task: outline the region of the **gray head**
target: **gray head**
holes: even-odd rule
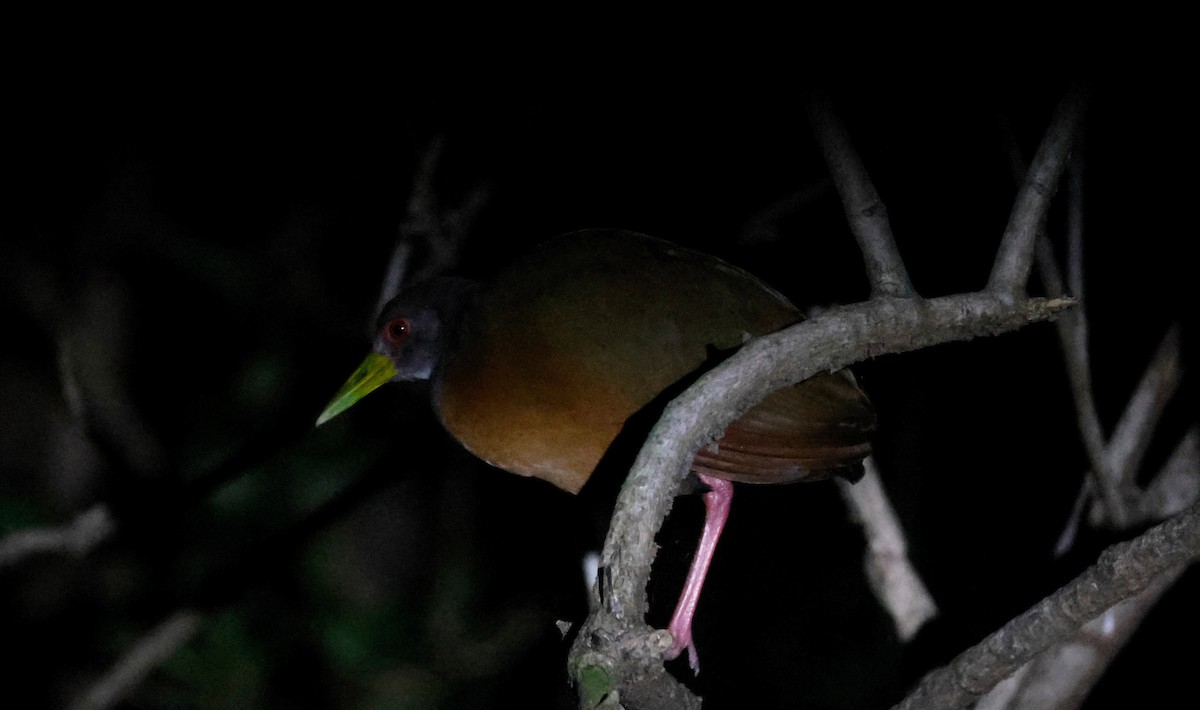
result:
[[[385,305],[377,320],[376,336],[372,351],[334,396],[316,422],[318,426],[345,410],[387,381],[432,379],[436,374],[444,356],[457,342],[458,330],[476,290],[473,283],[461,278],[440,277],[409,288]]]
[[[396,381],[431,379],[444,354],[452,348],[456,340],[459,326],[475,291],[475,284],[465,279],[440,276],[407,289],[385,305],[378,316],[373,351],[389,358],[393,363]]]

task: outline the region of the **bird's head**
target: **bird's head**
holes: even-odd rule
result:
[[[454,346],[459,326],[471,300],[474,288],[470,281],[446,277],[431,280],[406,290],[383,307],[376,323],[376,335],[372,350],[332,399],[318,419],[318,426],[336,416],[388,381],[428,380],[434,377],[444,356]]]

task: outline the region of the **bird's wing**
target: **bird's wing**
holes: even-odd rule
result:
[[[793,386],[774,392],[727,428],[722,438],[713,445],[698,452],[693,463],[693,470],[728,480],[752,483],[779,483],[826,478],[832,475],[842,475],[854,478],[861,470],[860,463],[871,451],[871,436],[875,428],[874,410],[849,373],[822,374]]]

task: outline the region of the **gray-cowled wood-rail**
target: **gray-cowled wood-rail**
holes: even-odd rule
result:
[[[433,405],[444,427],[474,455],[506,471],[539,478],[578,494],[628,420],[663,393],[710,364],[712,353],[736,349],[748,337],[769,333],[802,320],[800,312],[781,295],[750,274],[719,259],[643,235],[615,230],[585,230],[553,238],[503,270],[482,287],[460,279],[436,279],[409,289],[383,307],[372,352],[331,401],[317,424],[327,421],[388,380],[433,380]],[[729,510],[733,482],[782,483],[823,479],[835,474],[854,476],[868,452],[875,423],[873,407],[848,371],[822,374],[771,394],[729,427],[716,445],[697,452],[691,469],[707,487],[705,530],[669,628],[674,642],[666,657],[675,658],[686,648],[693,668],[698,667],[690,627],[704,577]]]

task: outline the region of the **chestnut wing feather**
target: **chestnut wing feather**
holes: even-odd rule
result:
[[[794,386],[773,393],[731,425],[716,444],[697,453],[692,467],[696,471],[728,480],[752,483],[779,483],[827,478],[832,475],[856,476],[860,463],[871,451],[871,436],[876,426],[873,407],[847,372],[820,375]]]

